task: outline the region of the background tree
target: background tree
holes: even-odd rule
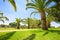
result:
[[[20,18],[16,18],[17,28],[18,29],[20,29],[20,24],[22,20]]]
[[[51,22],[58,20],[54,17],[55,16],[49,15],[52,13],[49,14],[47,15],[46,20],[46,24],[48,28],[52,27],[50,26]]]
[[[3,14],[0,10],[0,22],[1,20],[4,24],[5,20],[9,21],[9,19],[5,16],[3,16]]]
[[[39,20],[35,18],[28,18],[24,20],[24,23],[28,25],[28,29],[33,28],[38,28],[39,25],[40,27],[40,23],[41,24]]]
[[[30,28],[30,26],[31,18],[26,18],[28,19],[24,19],[24,24],[27,24],[29,30]]]
[[[41,27],[41,20],[36,19],[35,21],[38,27]],[[38,13],[40,13],[38,11],[35,11],[31,12],[30,17],[31,17],[33,13],[34,15],[34,16]]]
[[[16,28],[17,27],[17,23],[16,22],[13,22],[9,23],[9,26],[13,28]]]
[[[32,18],[31,25],[32,28],[39,28],[40,24],[41,26],[41,21],[35,18]]]

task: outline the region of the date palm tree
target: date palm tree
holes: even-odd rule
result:
[[[56,21],[58,19],[56,18],[52,15],[50,15],[51,13],[47,15],[46,20],[46,24],[48,28],[50,28],[50,24],[52,21]]]
[[[49,0],[48,1],[44,0],[31,0],[31,2],[28,2],[26,5],[27,8],[25,9],[32,8],[36,10],[40,13],[41,17],[41,22],[43,31],[44,30],[48,30],[47,26],[46,25],[46,13],[45,12],[47,11],[45,11],[48,6],[51,2],[49,2]]]
[[[26,18],[28,19],[23,19],[23,23],[28,25],[28,29],[30,29],[31,19],[32,18]]]
[[[50,27],[50,23],[49,22],[51,22],[51,21],[60,22],[60,18],[59,18],[60,17],[60,5],[57,4],[52,7],[51,7],[47,10],[48,15],[47,15],[47,26]],[[48,22],[48,21],[50,21]]]
[[[18,29],[22,28],[20,26],[20,24],[22,20],[20,18],[16,18],[17,28]]]

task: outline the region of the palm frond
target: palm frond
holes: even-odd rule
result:
[[[37,6],[35,4],[31,3],[27,3],[26,6]]]
[[[9,0],[9,1],[14,8],[15,11],[17,11],[17,8],[14,0]]]
[[[33,3],[35,3],[35,1],[33,0],[30,1]]]
[[[29,1],[30,0],[26,0],[27,4]]]
[[[5,20],[9,21],[9,20],[6,16],[5,18],[4,16]]]
[[[0,18],[1,19],[5,19],[5,20],[9,21],[9,19],[7,17],[3,16],[1,17]]]
[[[26,10],[30,8],[32,8],[38,10],[38,8],[30,6],[31,7],[26,7]]]
[[[49,0],[45,3],[45,5],[43,6],[48,7],[49,5],[49,4],[53,1]]]
[[[5,21],[2,19],[0,19],[0,22],[1,20],[4,24]]]
[[[60,0],[50,0],[53,1],[58,4],[60,1]]]
[[[36,13],[39,13],[40,12],[34,11],[30,14],[30,18],[33,13],[35,17]]]

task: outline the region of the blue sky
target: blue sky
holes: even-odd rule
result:
[[[25,10],[26,6],[26,1],[24,0],[15,0],[17,7],[17,12],[15,12],[11,4],[6,0],[5,4],[2,0],[0,0],[0,12],[1,10],[4,14],[5,17],[6,15],[9,19],[9,21],[6,21],[5,24],[7,24],[11,22],[15,21],[15,18],[22,18],[20,19],[25,18],[26,18],[30,16],[30,13],[34,10],[32,9]],[[60,25],[54,22],[50,23],[54,26],[55,24],[55,26],[59,26]],[[36,18],[40,19],[40,15],[38,14],[36,14],[35,18]],[[48,6],[54,5],[54,3],[52,3]],[[3,23],[1,22],[0,22],[1,25]],[[32,17],[34,17],[33,14]]]

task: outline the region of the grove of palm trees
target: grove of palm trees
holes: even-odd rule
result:
[[[0,0],[0,40],[60,40],[60,0]]]

